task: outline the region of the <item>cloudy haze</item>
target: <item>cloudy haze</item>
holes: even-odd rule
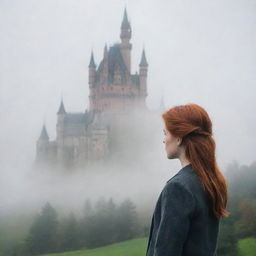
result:
[[[256,2],[250,0],[182,1],[174,0],[170,1],[136,0],[127,1],[115,0],[104,1],[100,0],[0,0],[0,156],[2,188],[17,199],[17,189],[25,178],[21,175],[26,173],[35,157],[35,144],[45,121],[51,141],[55,139],[56,115],[62,93],[67,112],[83,112],[88,106],[88,65],[91,51],[93,48],[96,64],[100,63],[103,53],[103,49],[105,42],[109,46],[119,41],[120,27],[125,5],[132,28],[132,72],[137,71],[143,45],[145,48],[149,66],[147,106],[151,110],[156,110],[163,95],[166,107],[193,102],[202,105],[209,113],[213,122],[213,129],[217,147],[217,157],[221,167],[225,168],[233,159],[243,164],[249,164],[255,160],[256,127],[255,114],[255,90],[256,70],[255,66],[256,24]],[[159,174],[163,180],[171,175],[167,169]],[[161,138],[159,136],[159,155],[164,154]],[[178,170],[177,160],[174,164],[167,162]],[[159,117],[159,130],[162,124]]]

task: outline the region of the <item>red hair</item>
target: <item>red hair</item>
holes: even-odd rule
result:
[[[216,147],[215,142],[212,136],[212,123],[205,109],[196,104],[187,104],[183,105],[175,106],[162,114],[166,127],[173,136],[182,138],[182,141],[180,145],[183,145],[185,150],[185,155],[200,179],[204,189],[210,198],[212,211],[217,218],[229,216],[229,212],[225,209],[227,205],[227,183],[223,175],[216,162],[215,149]]]

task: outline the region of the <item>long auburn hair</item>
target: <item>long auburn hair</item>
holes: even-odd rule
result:
[[[217,164],[215,153],[216,144],[212,136],[212,123],[205,109],[198,105],[190,103],[190,104],[175,106],[162,114],[162,117],[168,130],[173,136],[182,138],[182,141],[180,145],[183,145],[185,149],[185,155],[201,181],[203,187],[210,199],[213,214],[218,218],[222,217],[226,217],[230,214],[226,209],[228,196],[227,191],[227,183],[222,173]]]

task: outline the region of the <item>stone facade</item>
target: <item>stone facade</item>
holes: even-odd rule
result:
[[[139,73],[131,74],[131,56],[132,44],[130,43],[131,35],[131,28],[125,9],[120,31],[121,42],[108,48],[105,44],[103,58],[97,68],[95,63],[93,53],[91,53],[91,59],[88,67],[89,75],[89,109],[86,109],[84,113],[67,113],[62,99],[57,115],[57,124],[56,126],[57,136],[55,141],[50,141],[44,124],[41,134],[37,142],[37,146],[36,163],[47,163],[53,165],[71,167],[78,166],[76,167],[85,166],[92,162],[103,160],[107,158],[111,150],[109,146],[110,134],[113,130],[113,125],[126,115],[135,109],[141,109],[146,110],[146,105],[145,100],[147,96],[147,77],[148,65],[144,50],[143,50],[139,67]]]

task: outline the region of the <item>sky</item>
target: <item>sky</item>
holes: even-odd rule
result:
[[[132,73],[137,71],[143,47],[149,64],[148,77],[148,96],[146,102],[149,110],[157,110],[162,96],[167,109],[178,104],[197,103],[207,110],[213,122],[213,132],[217,147],[216,152],[218,162],[223,169],[231,162],[235,160],[242,164],[251,164],[255,159],[256,130],[255,109],[256,54],[255,50],[256,40],[256,2],[251,0],[218,0],[214,1],[198,0],[169,0],[135,0],[124,1],[118,0],[0,0],[0,162],[1,168],[0,173],[1,181],[6,193],[17,194],[16,188],[22,183],[24,176],[35,157],[36,143],[44,121],[51,140],[56,138],[56,115],[62,94],[67,112],[83,112],[88,106],[88,67],[91,51],[93,50],[97,66],[102,59],[105,42],[108,46],[120,41],[120,27],[125,5],[132,28]],[[167,171],[158,174],[163,180],[171,174]],[[175,170],[179,170],[179,165],[168,162],[169,166],[175,166]],[[160,138],[158,144],[163,144]],[[159,128],[163,124],[159,121]]]

